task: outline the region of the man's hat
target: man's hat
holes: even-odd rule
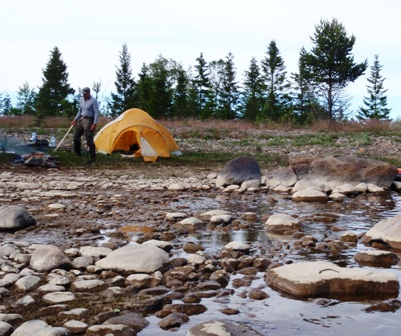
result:
[[[82,93],[90,93],[90,88],[89,87],[85,87],[82,89]]]

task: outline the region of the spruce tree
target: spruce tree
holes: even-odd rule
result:
[[[360,107],[359,112],[356,118],[363,119],[388,119],[391,109],[387,108],[387,96],[385,95],[386,91],[383,84],[386,78],[382,78],[381,73],[382,66],[379,61],[378,55],[375,55],[375,59],[373,64],[371,67],[371,72],[370,77],[366,80],[370,83],[367,86],[368,97],[364,97],[364,103],[365,107]]]
[[[155,61],[149,65],[150,75],[151,90],[149,111],[148,112],[152,114],[153,117],[158,118],[164,118],[169,117],[173,98],[172,80],[171,71],[171,63],[160,54]]]
[[[289,94],[290,85],[286,78],[286,69],[283,58],[281,56],[275,41],[273,39],[268,47],[265,58],[262,61],[262,67],[267,95],[266,98],[266,102],[263,111],[263,115],[265,119],[275,121],[282,121],[290,119],[289,112],[290,101]]]
[[[119,115],[128,109],[136,107],[135,94],[135,90],[136,84],[132,74],[131,61],[131,56],[128,50],[127,44],[124,43],[121,51],[119,57],[120,63],[120,67],[116,67],[116,80],[114,83],[116,87],[117,93],[111,93],[111,101],[109,102],[109,106],[112,116],[116,116]]]
[[[152,80],[151,80],[149,67],[144,63],[141,68],[139,75],[138,73],[139,79],[136,87],[136,91],[135,95],[137,103],[138,108],[142,109],[145,111],[150,111],[151,104],[150,103],[150,98],[152,94]]]
[[[74,94],[75,90],[71,88],[68,82],[68,76],[67,67],[62,58],[61,51],[55,46],[50,55],[50,59],[46,65],[45,69],[43,71],[42,85],[35,100],[35,105],[37,121],[40,122],[47,116],[64,116],[71,117],[76,111],[75,103],[71,101],[70,96]]]
[[[242,118],[247,120],[256,121],[262,114],[263,107],[264,103],[263,94],[264,87],[262,78],[259,66],[255,57],[252,57],[248,71],[245,71],[245,78],[243,83],[242,100],[242,105],[243,113]]]
[[[222,67],[219,69],[218,74],[220,78],[219,80],[220,84],[217,90],[218,99],[217,106],[217,110],[216,117],[223,119],[235,119],[238,115],[238,109],[239,95],[238,84],[235,79],[236,75],[236,69],[234,63],[234,56],[230,52],[224,61],[222,61]]]
[[[211,108],[212,102],[211,86],[209,76],[209,72],[208,65],[203,56],[202,52],[199,57],[196,59],[198,63],[195,67],[195,75],[193,81],[193,85],[197,93],[197,116],[201,118],[206,119],[212,117],[214,113],[213,109]]]
[[[189,83],[186,72],[180,67],[176,67],[174,71],[176,79],[176,84],[174,90],[173,97],[173,101],[171,113],[171,117],[177,117],[181,118],[190,116],[189,105],[189,91],[188,87]]]
[[[10,116],[12,113],[13,108],[12,106],[11,99],[8,93],[1,93],[0,91],[0,116]]]

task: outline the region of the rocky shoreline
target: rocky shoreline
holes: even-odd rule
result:
[[[291,200],[291,191],[274,189],[262,184],[260,188],[243,189],[216,186],[216,177],[221,167],[206,169],[187,168],[176,171],[162,167],[150,174],[148,164],[138,171],[116,170],[3,167],[0,172],[0,206],[17,206],[27,210],[37,223],[13,232],[2,232],[0,247],[0,335],[168,335],[204,335],[206,330],[233,335],[266,335],[275,330],[275,326],[266,326],[267,321],[252,322],[252,305],[268,305],[274,294],[270,287],[280,288],[280,282],[272,283],[282,267],[295,265],[308,255],[334,260],[343,254],[356,254],[364,232],[352,232],[340,226],[340,219],[344,214],[341,208],[353,202],[357,204],[389,202],[393,191],[367,192],[352,192],[345,201],[331,203],[325,207],[317,205],[314,213],[306,215],[295,214],[287,224],[277,238],[269,240],[266,246],[256,239],[251,244],[232,238],[239,234],[264,229],[269,232],[269,217],[274,228],[281,227],[282,221],[274,222],[272,212]],[[382,252],[377,255],[359,256],[361,263],[371,260],[381,260],[377,266],[390,270],[387,291],[381,293],[374,277],[361,295],[369,304],[365,311],[397,311],[401,306],[398,296],[398,282],[391,270],[399,272],[398,255],[382,242],[376,241],[373,246]],[[388,155],[393,155],[398,147],[386,148],[388,139],[378,139],[371,147],[343,147],[321,148],[314,146],[303,148],[287,146],[284,150],[302,152],[320,156],[337,154],[372,153],[387,148]],[[224,141],[185,142],[181,139],[182,150],[228,150]],[[328,307],[337,305],[342,296],[311,295],[316,306]],[[213,234],[228,238],[212,248],[198,237]],[[321,225],[325,229],[317,235],[302,231],[302,223]],[[283,152],[283,148],[268,146],[265,151]],[[128,246],[142,246],[144,250],[123,250]],[[338,272],[334,265],[323,264],[324,270],[331,269]],[[268,207],[269,211],[258,211],[259,206]],[[357,268],[359,262],[351,261],[351,267]],[[233,303],[241,299],[241,308]],[[123,263],[127,255],[129,262]]]
[[[151,335],[174,331],[177,335],[184,331],[191,335],[203,335],[206,322],[222,330],[235,330],[230,335],[238,335],[240,330],[249,335],[263,335],[264,331],[232,317],[242,314],[240,310],[230,307],[229,299],[235,296],[252,301],[268,302],[269,296],[266,285],[262,285],[266,272],[293,263],[293,254],[295,250],[305,253],[321,253],[335,256],[343,251],[355,249],[359,237],[340,230],[337,238],[318,239],[298,231],[287,229],[286,236],[273,242],[268,251],[263,252],[254,246],[234,241],[223,246],[218,251],[210,252],[190,237],[198,232],[237,232],[244,231],[267,219],[252,211],[229,211],[190,204],[207,199],[221,198],[251,204],[256,197],[272,203],[288,198],[288,193],[275,193],[267,187],[240,191],[228,188],[216,188],[216,173],[181,178],[171,177],[150,179],[137,177],[132,171],[92,171],[90,175],[80,170],[41,169],[23,173],[4,169],[0,174],[0,198],[3,205],[21,206],[35,218],[37,224],[15,232],[4,232],[0,249],[2,278],[0,282],[2,304],[0,308],[2,335],[25,335],[26,330],[38,330],[36,335]],[[133,239],[142,246],[152,246],[149,251],[139,251],[140,256],[152,255],[145,264],[135,265],[132,261],[117,267],[119,261],[124,259],[124,253],[109,263],[101,264],[113,253],[122,249]],[[209,321],[199,320],[210,307],[205,300],[228,303],[219,311],[227,318]],[[396,311],[401,305],[397,299],[398,282],[391,278],[390,295],[378,295],[390,306],[389,311]],[[321,221],[335,221],[335,217],[327,213],[317,213]],[[161,264],[151,265],[156,257],[154,247],[161,252]]]

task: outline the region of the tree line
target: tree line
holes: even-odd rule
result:
[[[132,74],[131,55],[125,42],[119,55],[119,64],[116,69],[115,91],[103,100],[98,97],[102,87],[101,81],[93,83],[92,90],[99,101],[103,115],[116,117],[129,108],[138,107],[148,112],[155,118],[192,118],[243,119],[259,122],[288,122],[307,124],[319,119],[344,120],[352,115],[346,93],[347,86],[365,73],[368,66],[367,59],[357,64],[352,53],[356,39],[354,35],[348,36],[344,26],[334,18],[330,21],[322,20],[315,27],[314,35],[310,37],[313,44],[311,51],[301,47],[298,63],[298,72],[288,75],[285,64],[275,40],[271,40],[263,59],[259,61],[254,57],[250,60],[249,68],[244,72],[242,83],[238,82],[234,56],[230,53],[223,59],[207,62],[201,52],[193,68],[185,70],[180,62],[159,55],[153,63],[142,65],[137,80]],[[18,103],[14,107],[8,94],[0,93],[0,115],[33,115],[39,123],[49,116],[61,116],[72,118],[76,113],[81,90],[75,91],[68,82],[67,67],[58,48],[54,47],[50,54],[50,58],[43,71],[42,85],[37,92],[26,81],[19,89],[17,96]],[[388,119],[390,110],[387,106],[387,98],[378,55],[375,56],[367,86],[367,95],[363,100],[363,106],[358,109],[355,116],[360,119]]]

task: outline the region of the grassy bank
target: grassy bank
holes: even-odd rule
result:
[[[160,166],[167,167],[176,170],[180,167],[190,167],[209,168],[222,166],[227,161],[243,155],[252,155],[260,164],[262,169],[268,169],[288,164],[286,154],[292,151],[310,150],[312,148],[326,149],[326,155],[333,155],[341,151],[349,155],[348,148],[364,149],[360,153],[366,156],[393,164],[400,167],[401,163],[398,153],[383,150],[375,145],[378,139],[386,141],[390,144],[401,144],[401,121],[380,121],[356,122],[319,122],[305,127],[301,127],[290,124],[256,123],[240,120],[235,121],[183,119],[183,120],[159,120],[172,134],[183,149],[183,155],[172,157],[168,159],[159,158],[152,167],[156,168]],[[0,137],[8,138],[18,136],[27,141],[34,130],[39,138],[47,139],[54,134],[59,142],[70,126],[70,120],[58,117],[46,119],[41,127],[34,127],[34,121],[33,117],[0,117],[1,124]],[[125,168],[148,169],[150,163],[144,163],[141,158],[127,159],[118,154],[111,155],[98,155],[98,161],[93,167],[98,168]],[[76,157],[68,150],[60,150],[52,154],[56,155],[61,167],[84,167],[86,161],[85,157]],[[3,167],[10,162],[9,157],[0,153],[0,163]],[[102,117],[99,122],[98,130],[112,120]]]

